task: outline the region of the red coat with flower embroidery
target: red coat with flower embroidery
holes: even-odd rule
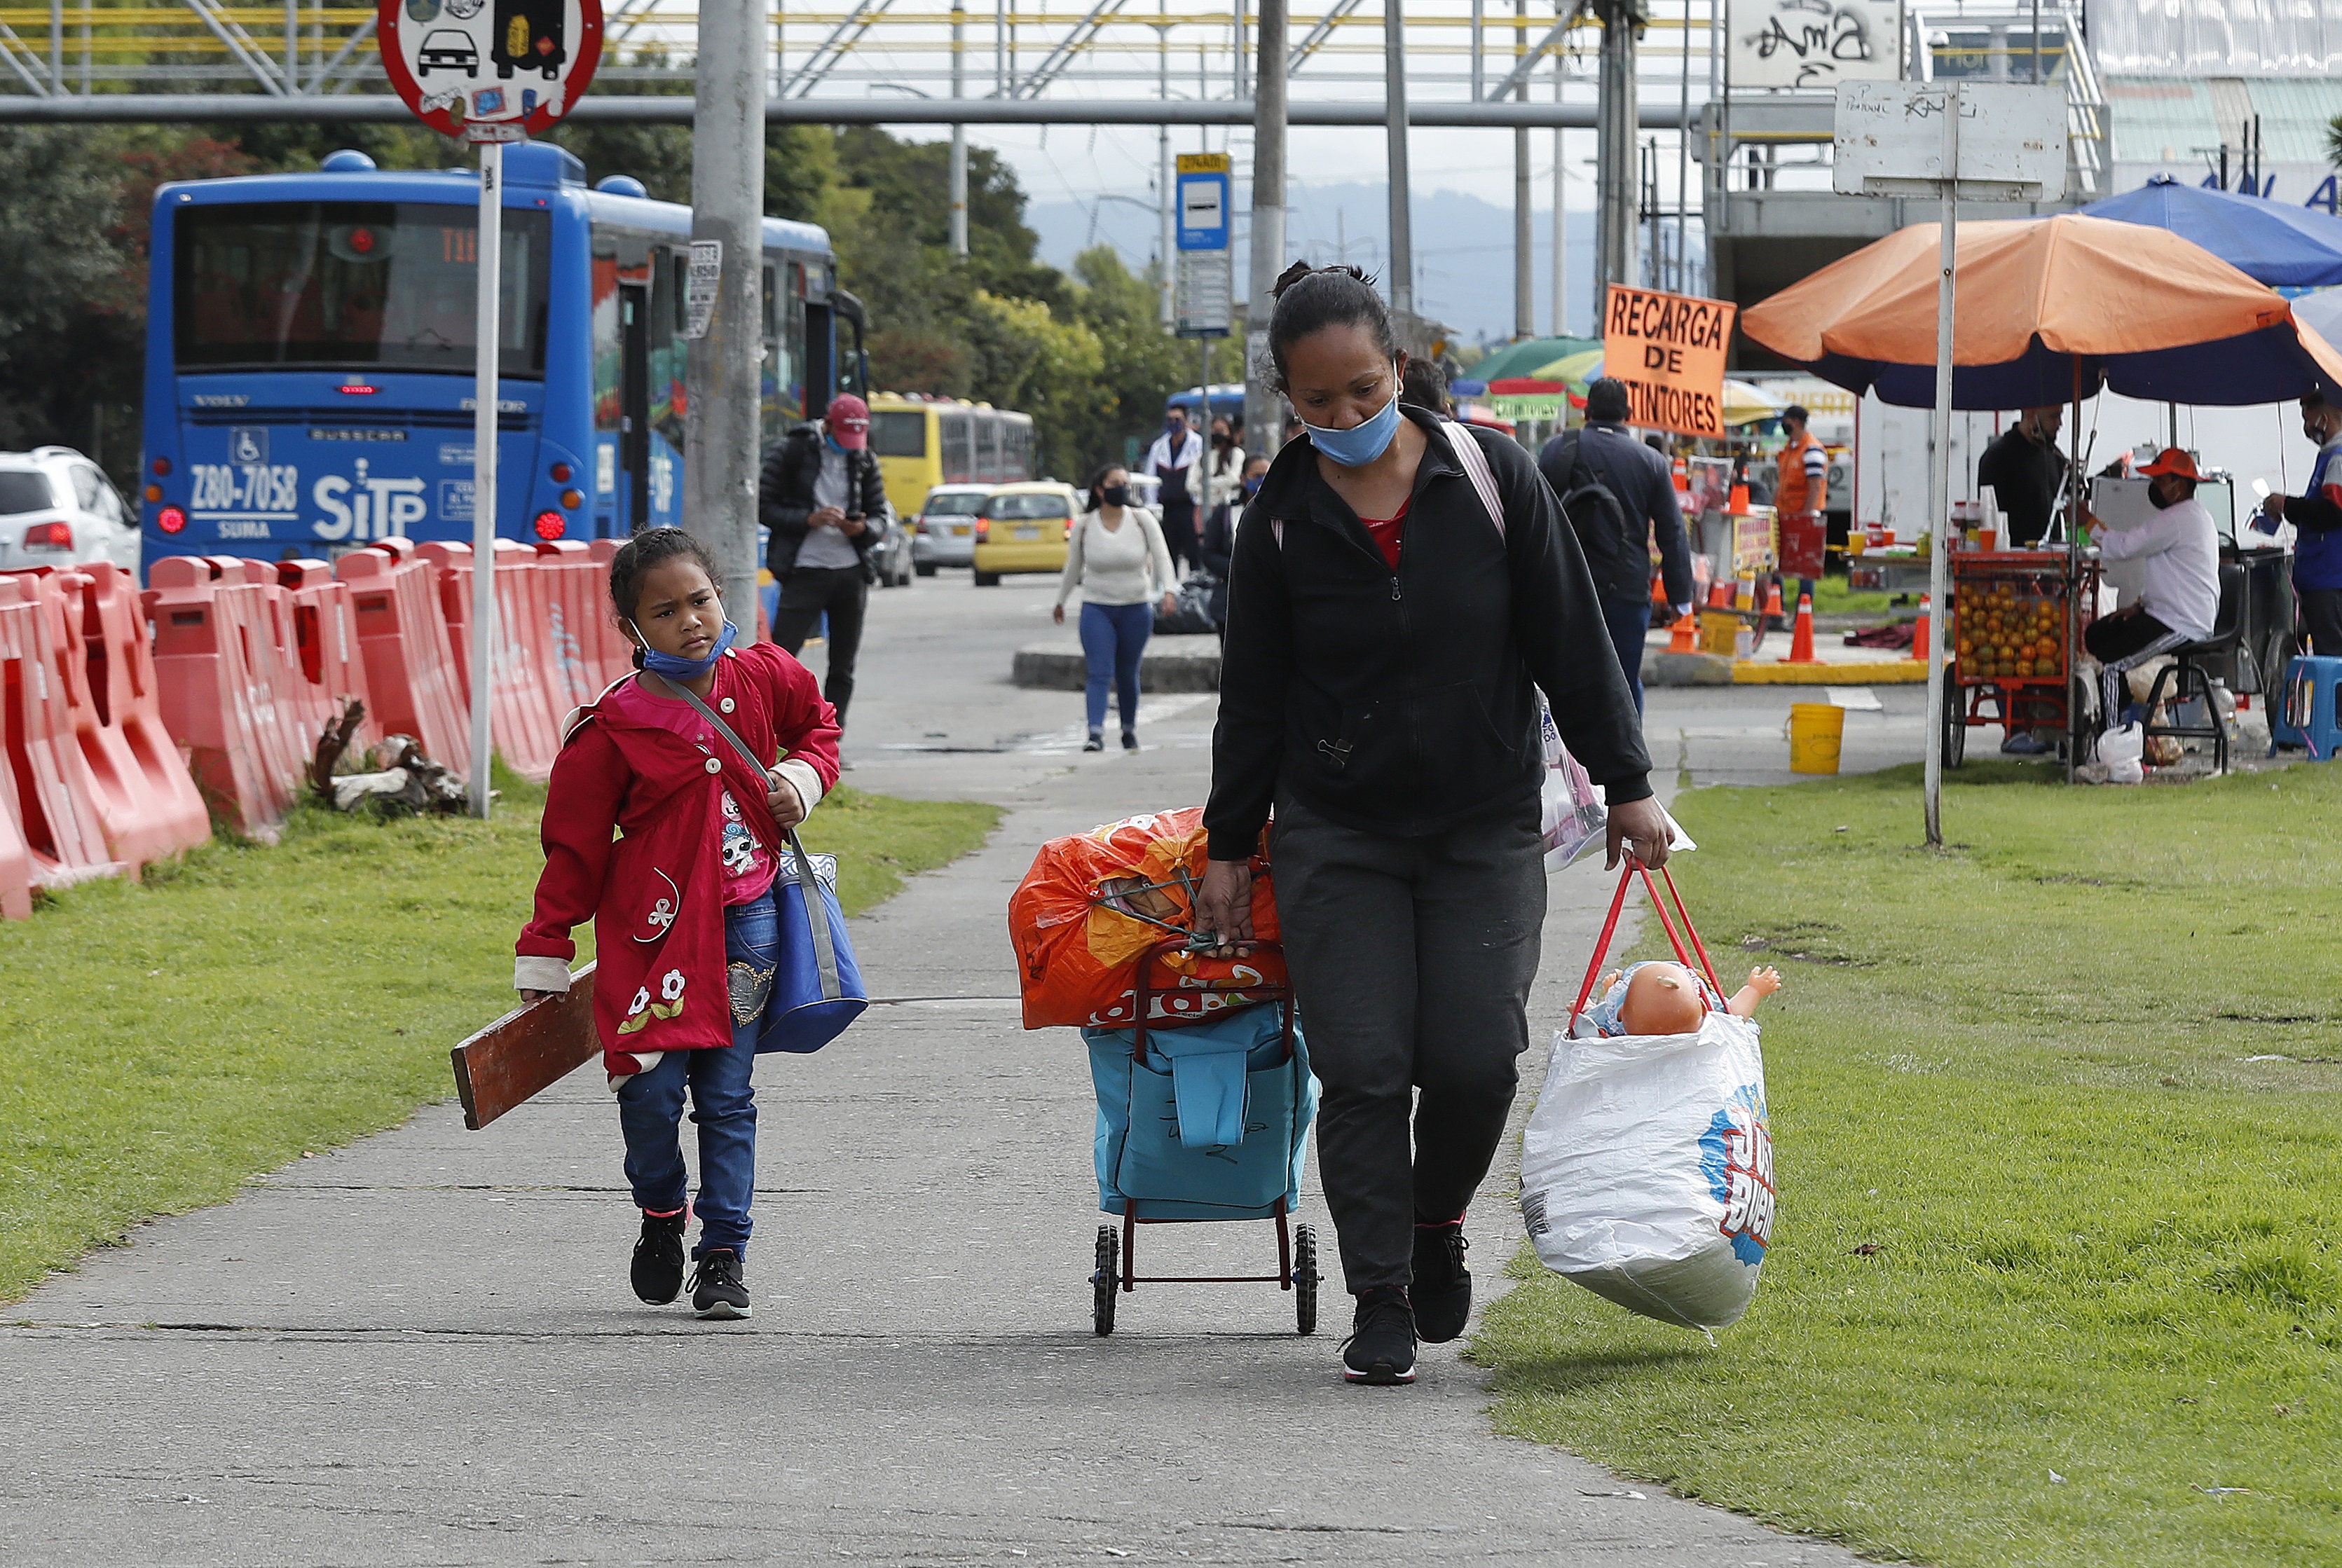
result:
[[[575,960],[571,930],[591,919],[596,934],[594,1018],[610,1074],[633,1074],[635,1054],[729,1046],[734,1037],[726,992],[721,794],[728,789],[752,834],[774,854],[786,843],[766,804],[768,783],[696,713],[696,740],[679,735],[646,710],[654,702],[667,717],[682,699],[652,694],[637,682],[626,680],[577,714],[552,773],[541,834],[547,862],[535,891],[535,913],[515,944],[520,956]],[[837,780],[839,727],[814,677],[793,655],[768,643],[729,652],[718,664],[707,701],[757,755],[809,764],[826,794]]]

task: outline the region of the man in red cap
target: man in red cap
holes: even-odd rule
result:
[[[831,400],[825,418],[792,428],[766,454],[760,477],[760,519],[769,532],[767,564],[781,589],[772,630],[774,640],[795,655],[826,614],[828,622],[824,693],[843,726],[851,696],[870,583],[876,577],[870,551],[891,524],[892,514],[876,457],[867,450],[870,411],[862,397],[842,393]]]
[[[2151,478],[2148,493],[2156,511],[2147,521],[2117,530],[2092,514],[2086,523],[2105,560],[2136,562],[2140,584],[2137,593],[2112,614],[2097,619],[2085,633],[2087,650],[2102,664],[2103,726],[2111,729],[2120,725],[2122,681],[2128,670],[2185,644],[2211,637],[2219,606],[2217,528],[2210,514],[2193,495],[2201,477],[2189,453],[2171,447],[2137,472]]]

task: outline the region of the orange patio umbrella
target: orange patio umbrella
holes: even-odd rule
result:
[[[2317,390],[2342,401],[2342,355],[2294,316],[2286,299],[2195,244],[2169,231],[2063,213],[2046,218],[1961,223],[1956,235],[1953,407],[2005,410],[2076,402],[2103,387],[2138,399],[2226,406],[2277,402]],[[1832,383],[1905,407],[1934,404],[1939,225],[1910,225],[1828,266],[1742,314],[1740,327],[1754,341]]]

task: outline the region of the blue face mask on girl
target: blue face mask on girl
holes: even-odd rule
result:
[[[705,675],[736,643],[737,628],[727,617],[721,634],[706,657],[696,660],[650,648],[646,639],[638,653],[642,667],[671,681],[688,682]],[[637,625],[636,632],[638,638],[642,636]]]
[[[1346,467],[1363,466],[1381,457],[1395,439],[1401,418],[1396,395],[1396,376],[1395,368],[1393,395],[1380,411],[1357,425],[1346,429],[1326,429],[1302,422],[1315,449],[1334,462]]]

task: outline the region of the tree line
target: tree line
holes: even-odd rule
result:
[[[1198,350],[1162,328],[1155,273],[1135,274],[1108,245],[1082,252],[1068,273],[1041,263],[1016,175],[987,149],[969,150],[969,257],[950,255],[946,145],[903,141],[877,128],[786,125],[767,134],[766,212],[826,228],[836,249],[840,282],[866,302],[874,387],[977,399],[1035,415],[1041,472],[1076,481],[1100,462],[1123,459],[1130,440],[1152,438],[1168,394],[1196,381]],[[145,328],[149,217],[155,188],[174,180],[314,169],[335,148],[357,147],[385,169],[455,167],[467,161],[466,150],[416,125],[0,126],[0,164],[13,172],[0,211],[0,448],[69,444],[95,456],[126,486],[135,483]],[[688,204],[692,140],[688,127],[582,124],[561,128],[549,138],[584,161],[589,181],[621,173],[641,180],[654,198]],[[1236,379],[1241,350],[1232,341],[1216,346],[1214,376]]]

